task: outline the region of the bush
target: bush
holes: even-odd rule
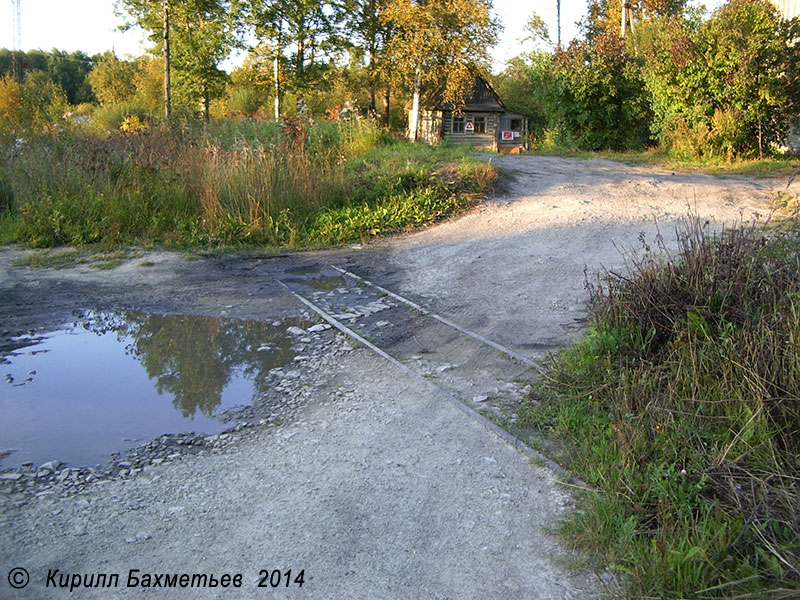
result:
[[[68,108],[66,97],[62,89],[51,80],[42,70],[29,73],[22,85],[15,81],[10,75],[0,80],[0,127],[8,131],[16,133],[51,131],[65,128],[70,124],[65,118]]]
[[[7,131],[11,131],[18,127],[22,123],[24,109],[23,104],[23,100],[22,87],[10,75],[0,79],[0,128]]]
[[[262,108],[265,104],[264,94],[253,87],[245,87],[241,86],[232,88],[229,93],[229,100],[228,104],[230,112],[236,115],[255,116]]]
[[[123,130],[123,125],[126,121],[130,124],[134,118],[140,128],[145,126],[154,120],[153,116],[146,110],[138,105],[125,103],[113,103],[103,105],[97,108],[92,115],[89,125],[91,130],[100,133],[106,133],[117,132]]]
[[[641,149],[650,142],[649,126],[652,118],[645,86],[641,78],[641,66],[639,61],[626,52],[623,41],[617,35],[602,35],[590,42],[573,42],[567,50],[556,52],[553,73],[553,93],[552,108],[559,133],[576,144],[580,150],[616,150]]]
[[[679,115],[669,121],[665,122],[661,134],[662,145],[669,149],[670,153],[677,158],[685,160],[692,160],[700,158],[707,154],[709,140],[711,136],[711,132],[707,124],[702,121],[691,127],[686,119]]]

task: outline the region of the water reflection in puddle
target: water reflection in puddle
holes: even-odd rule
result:
[[[161,434],[188,431],[217,433],[226,426],[214,416],[234,406],[247,405],[266,390],[268,370],[291,363],[295,355],[287,327],[308,325],[295,320],[274,323],[182,315],[159,315],[131,312],[94,314],[41,336],[15,339],[17,350],[0,357],[4,382],[0,380],[0,449],[16,449],[0,462],[3,468],[18,466],[28,461],[37,465],[55,458],[76,467],[106,462],[109,455]]]
[[[336,289],[348,287],[348,283],[341,275],[334,275],[330,276],[321,276],[309,278],[289,278],[283,279],[284,283],[293,284],[297,284],[317,290],[328,291]]]

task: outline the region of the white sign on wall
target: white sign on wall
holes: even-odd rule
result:
[[[467,122],[465,125],[465,131],[468,132],[473,132],[474,130],[474,126],[473,122]]]

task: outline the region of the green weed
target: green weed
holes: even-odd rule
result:
[[[103,251],[96,249],[85,248],[77,249],[47,249],[33,251],[14,261],[14,266],[19,267],[62,269],[73,268],[83,264],[99,270],[107,270],[116,267],[131,254],[126,250]]]
[[[88,262],[88,253],[84,251],[73,249],[54,249],[50,250],[45,250],[33,251],[14,261],[14,267],[44,268],[57,269],[73,268],[78,265]]]

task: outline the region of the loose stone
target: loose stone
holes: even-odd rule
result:
[[[46,470],[51,472],[55,472],[59,467],[62,463],[59,461],[48,461],[39,466],[39,470]]]

